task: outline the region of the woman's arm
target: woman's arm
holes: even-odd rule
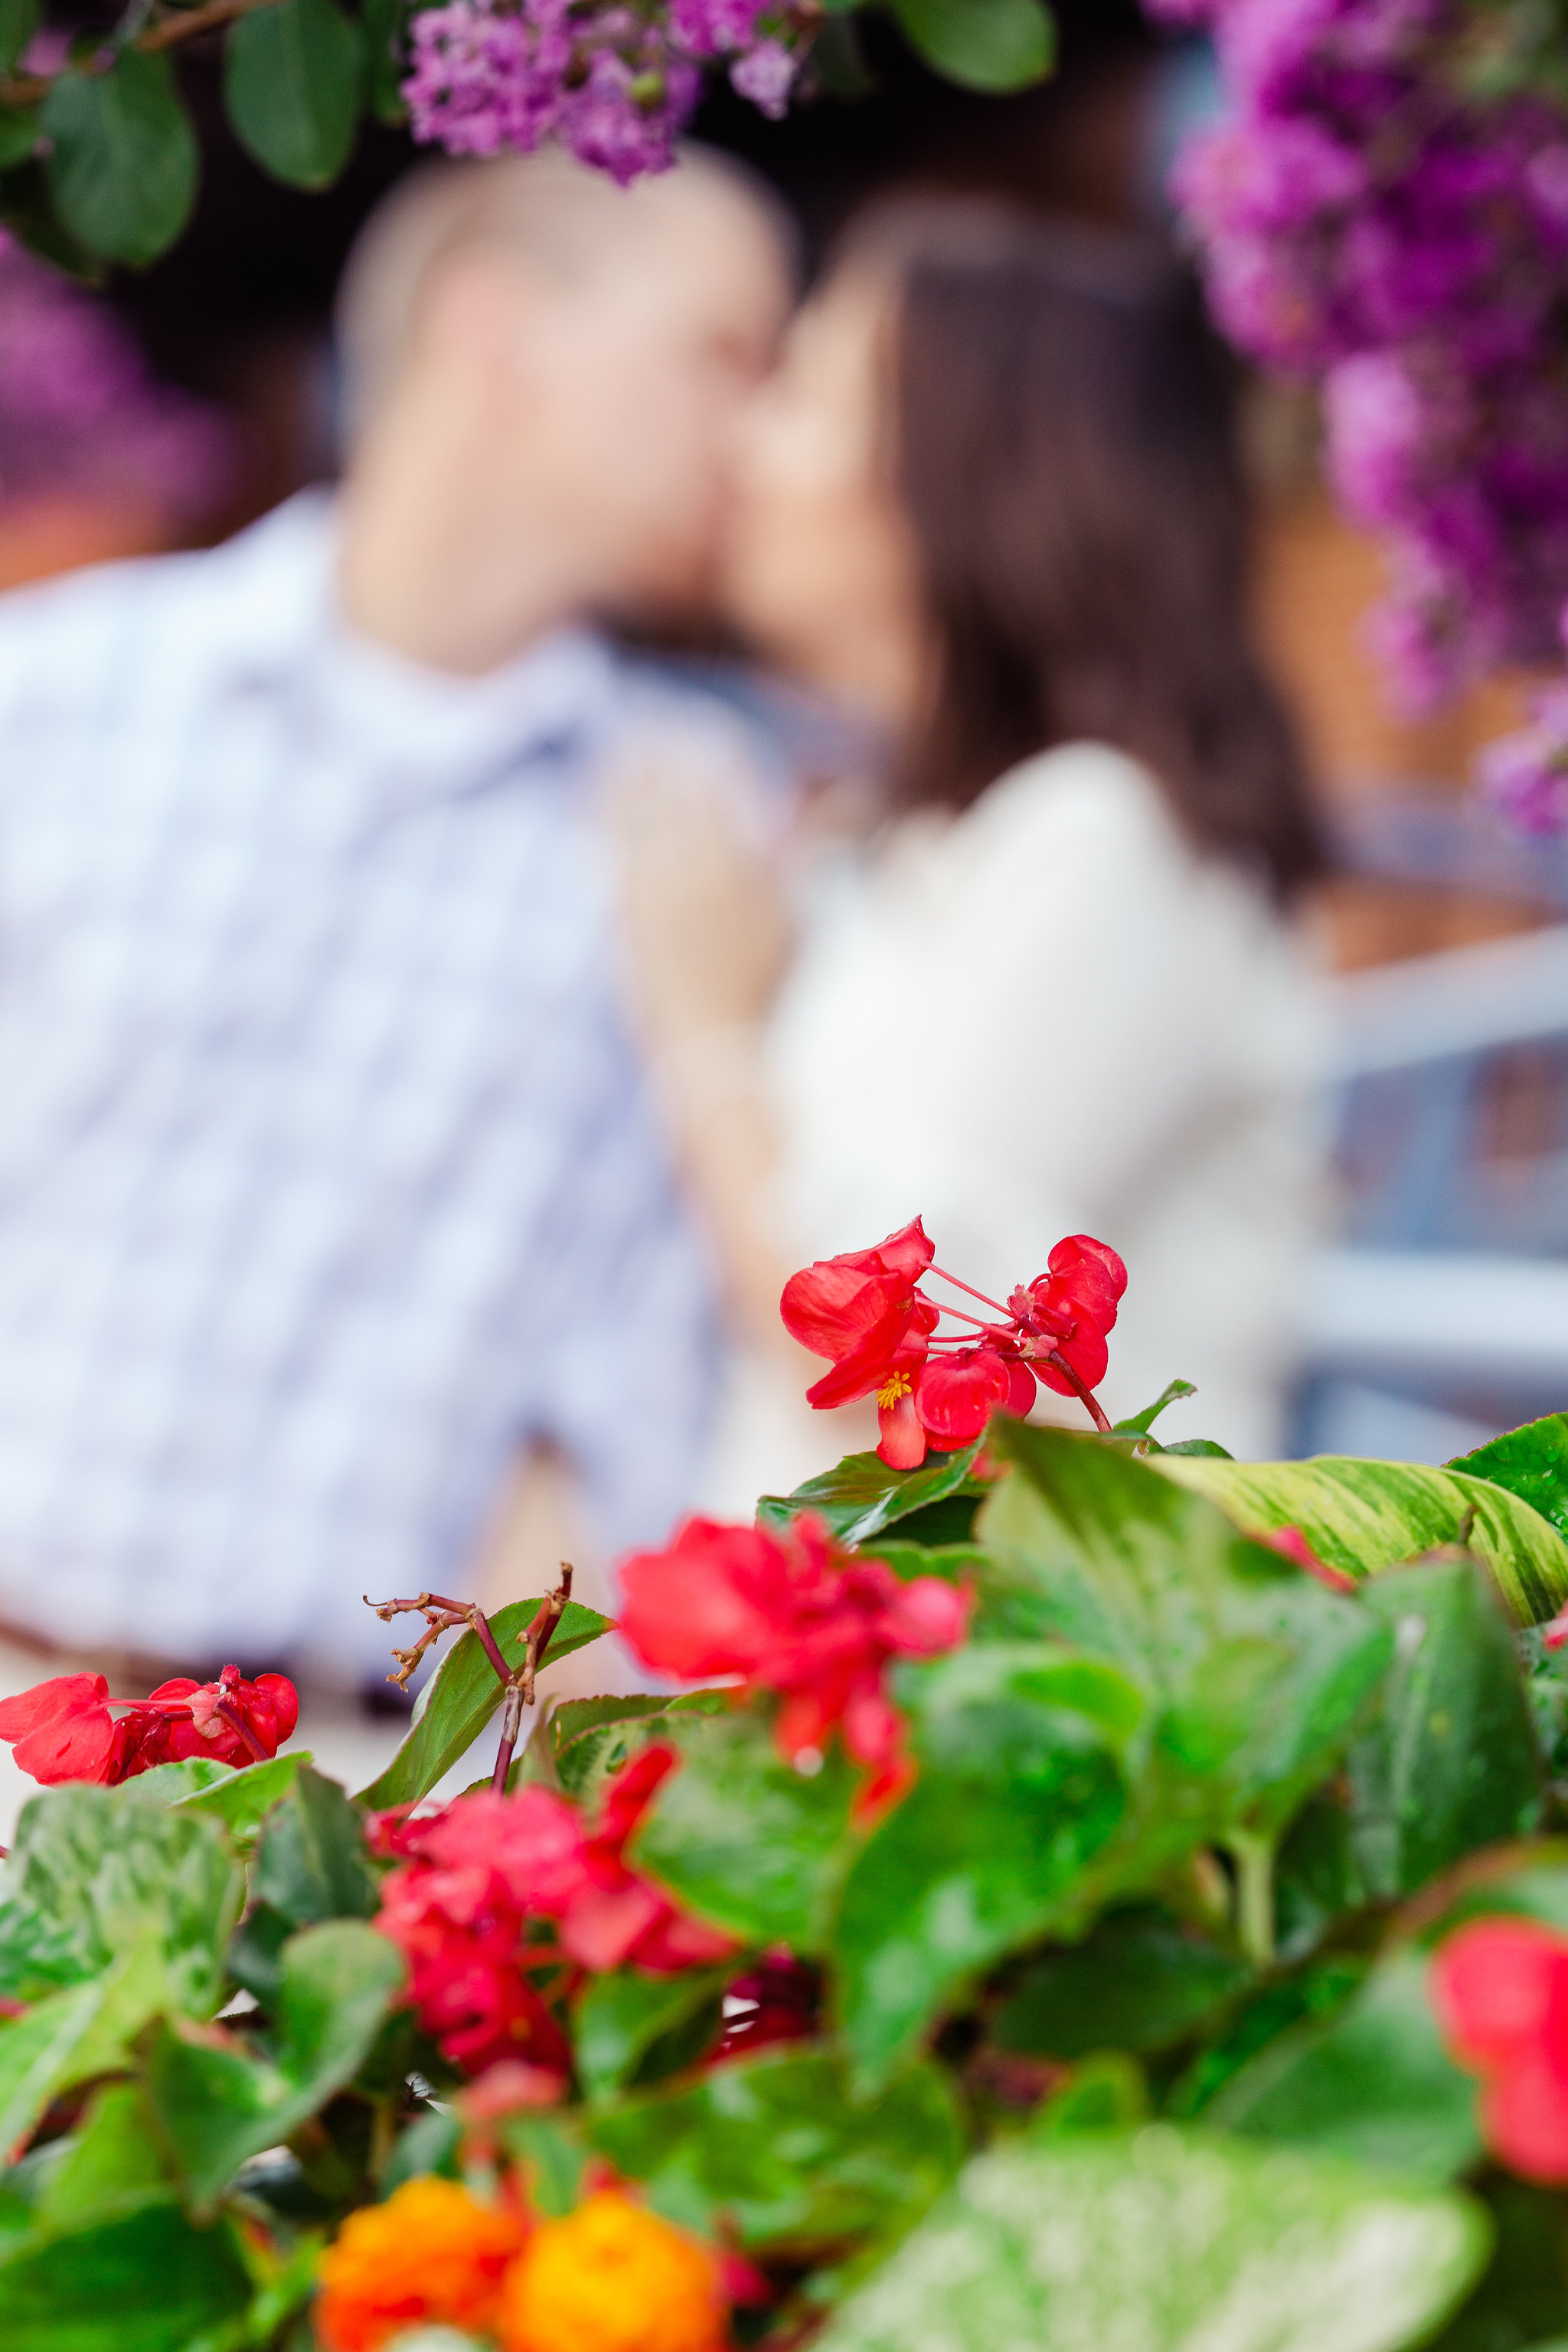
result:
[[[770,1192],[778,1156],[778,1137],[764,1080],[762,1025],[790,956],[793,931],[773,853],[761,827],[749,821],[746,781],[700,751],[681,758],[669,751],[643,758],[616,777],[610,794],[611,825],[620,864],[623,936],[632,1002],[683,1178],[714,1250],[732,1318],[748,1340],[789,1349],[778,1315],[779,1292],[793,1267],[770,1219]]]

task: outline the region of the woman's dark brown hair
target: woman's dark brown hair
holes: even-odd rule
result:
[[[1319,871],[1321,860],[1300,752],[1289,720],[1253,650],[1248,620],[1249,523],[1235,454],[1226,373],[1188,284],[1159,251],[1131,238],[1039,223],[982,200],[930,199],[887,205],[853,233],[839,267],[889,282],[895,291],[891,463],[917,544],[940,652],[934,707],[907,764],[905,797],[963,805],[1014,762],[1051,745],[1089,738],[1124,749],[1156,774],[1192,840],[1254,869],[1284,898]]]

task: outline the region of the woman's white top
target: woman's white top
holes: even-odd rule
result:
[[[1149,772],[1114,750],[1082,742],[1035,757],[1001,778],[957,818],[909,820],[809,928],[766,1041],[784,1144],[773,1223],[798,1263],[870,1244],[920,1213],[942,1265],[996,1298],[1043,1271],[1057,1239],[1087,1231],[1121,1252],[1130,1274],[1100,1398],[1113,1419],[1148,1405],[1174,1375],[1194,1381],[1199,1396],[1169,1409],[1158,1434],[1215,1437],[1240,1457],[1265,1458],[1279,1449],[1297,1300],[1321,1206],[1321,1146],[1314,1098],[1323,1031],[1317,992],[1302,948],[1262,895],[1233,865],[1194,853]],[[710,1508],[749,1512],[758,1492],[784,1490],[875,1435],[868,1407],[834,1416],[811,1412],[793,1369],[738,1354],[732,1364],[705,1498]],[[1079,1405],[1043,1399],[1051,1418],[1088,1426]],[[973,1306],[932,1280],[931,1295]]]

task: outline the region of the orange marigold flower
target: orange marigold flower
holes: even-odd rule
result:
[[[321,2261],[321,2291],[314,2316],[320,2338],[330,2352],[377,2352],[391,2337],[414,2325],[442,2324],[476,2333],[492,2327],[503,2273],[523,2242],[524,2231],[518,2219],[481,2204],[454,2181],[420,2177],[403,2185],[385,2202],[353,2212]]]
[[[594,2194],[564,2220],[539,2221],[505,2278],[497,2329],[504,2352],[721,2352],[727,2341],[726,2309],[716,2258],[700,2244],[615,2189]]]

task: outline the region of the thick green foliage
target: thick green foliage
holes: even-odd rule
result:
[[[672,2221],[731,2243],[765,2269],[785,2331],[827,2312],[829,2352],[1038,2344],[1067,2352],[1219,2342],[1241,2352],[1398,2352],[1440,2332],[1440,2352],[1525,2352],[1568,2333],[1568,2200],[1509,2179],[1485,2158],[1476,2084],[1445,2049],[1428,1991],[1432,1951],[1466,1919],[1507,1911],[1568,1932],[1561,1674],[1530,1623],[1562,1596],[1557,1421],[1436,1474],[1365,1463],[1247,1466],[1040,1428],[994,1427],[984,1484],[968,1453],[902,1476],[863,1456],[765,1509],[775,1528],[810,1507],[904,1577],[945,1575],[973,1591],[970,1640],[889,1677],[907,1733],[906,1770],[877,1792],[836,1738],[800,1770],[779,1753],[774,1697],[723,1692],[574,1700],[552,1712],[514,1774],[597,1816],[610,1779],[651,1739],[677,1750],[626,1856],[688,1911],[734,1937],[733,1958],[668,1972],[568,1970],[547,1988],[573,2045],[574,2076],[561,2105],[505,2114],[473,2143],[450,2099],[460,2080],[408,2010],[402,1957],[374,1928],[384,1864],[366,1847],[366,1805],[416,1802],[458,1763],[500,1700],[477,1637],[454,1643],[395,1760],[357,1801],[298,1757],[242,1770],[186,1763],[114,1790],[67,1786],[31,1802],[0,1889],[0,2352],[302,2352],[301,2315],[322,2231],[416,2174],[510,2158],[542,2211],[565,2212],[606,2161]],[[784,1953],[807,1964],[796,2040],[719,2049],[732,2011]],[[1333,1591],[1256,1538],[1289,1522],[1360,1583]],[[521,1601],[495,1620],[510,1660],[537,1604]],[[604,1621],[571,1611],[556,1646],[592,1642]]]

